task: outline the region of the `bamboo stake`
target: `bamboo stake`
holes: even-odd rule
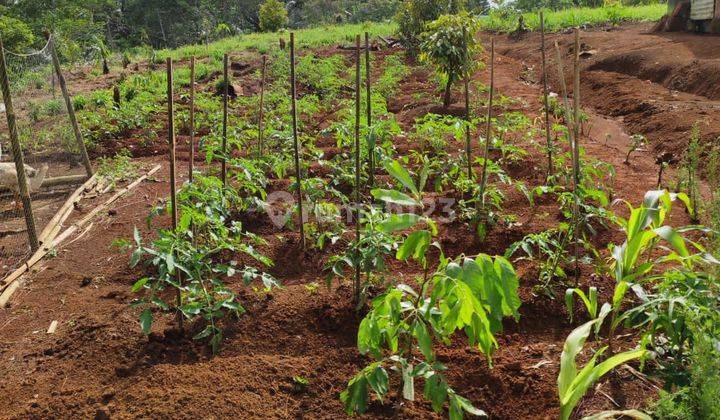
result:
[[[489,67],[490,65],[490,85],[487,111],[486,134],[481,181],[480,192],[481,208],[484,209],[485,201],[484,197],[487,180],[487,169],[489,157],[489,151],[492,133],[491,128],[492,109],[493,105],[494,81],[494,38],[491,38],[491,53]]]
[[[24,214],[31,250],[36,251],[39,247],[35,222],[26,176],[24,158],[19,140],[19,136],[16,124],[16,120],[9,85],[9,80],[5,58],[4,45],[0,36],[0,88],[4,101],[5,111],[11,142],[11,147],[15,166],[19,192],[23,207]]]
[[[365,31],[365,58],[366,68],[365,66],[366,74],[366,103],[367,125],[368,128],[372,127],[372,112],[371,89],[370,45],[369,33]],[[371,143],[369,142],[370,147],[368,151],[369,174],[369,178],[368,182],[371,189],[374,185],[375,157],[375,146],[374,141]],[[369,131],[367,135],[370,135]]]
[[[97,174],[95,174],[71,194],[61,208],[56,212],[54,216],[47,224],[37,239],[42,246],[46,243],[51,231],[53,230],[55,226],[60,225],[64,222],[71,212],[75,203],[79,201],[81,194],[92,187],[92,185],[97,183]]]
[[[297,119],[296,98],[297,94],[296,89],[295,58],[295,50],[294,33],[290,32],[290,53],[291,105],[292,125],[294,148],[294,155],[295,173],[297,185],[298,215],[299,220],[300,246],[303,251],[305,248],[304,225],[302,203],[302,190],[299,151],[299,144],[297,126]]]
[[[575,184],[575,220],[574,237],[575,279],[575,286],[578,285],[580,276],[579,267],[579,238],[578,231],[580,228],[580,198],[579,194],[580,176],[580,162],[579,145],[581,132],[580,109],[580,42],[579,29],[575,27],[574,64],[574,81],[573,92],[574,114],[574,143],[573,156]]]
[[[48,41],[52,57],[52,61],[66,106],[76,142],[78,148],[80,152],[86,172],[87,176],[90,177],[94,174],[92,168],[89,158],[77,121],[71,99],[67,89],[66,82],[61,70],[60,64],[55,47],[53,38],[51,35]]]
[[[360,299],[360,266],[359,262],[360,254],[359,249],[360,239],[360,143],[360,123],[361,101],[361,80],[360,47],[360,35],[356,35],[356,42],[355,56],[356,62],[355,95],[355,206],[356,210],[355,221],[355,237],[356,243],[355,256],[356,260],[355,265],[355,281],[354,286],[355,300],[359,305]]]
[[[574,156],[574,146],[575,142],[573,138],[574,137],[573,122],[573,117],[570,111],[566,81],[563,61],[559,46],[557,42],[555,42],[555,47],[557,59],[557,64],[563,100],[563,109],[565,116],[565,123],[572,156]],[[574,173],[575,169],[575,165],[573,163],[572,170],[573,172],[572,177],[573,187],[575,184],[576,177]]]
[[[540,9],[540,21],[541,43],[542,77],[543,81],[543,94],[544,106],[545,126],[547,149],[548,156],[546,182],[548,182],[554,172],[553,159],[553,146],[551,136],[551,130],[549,114],[548,83],[546,67],[545,33],[544,24],[544,18],[543,11]]]
[[[189,123],[190,127],[189,140],[189,168],[188,179],[191,184],[194,178],[195,143],[194,137],[195,135],[195,123],[194,121],[195,107],[194,103],[195,99],[195,56],[191,56],[190,61],[190,92],[189,115]]]
[[[575,27],[574,66],[574,79],[573,94],[574,116],[574,149],[573,149],[575,169],[574,173],[576,186],[580,183],[580,172],[579,151],[580,133],[581,135],[580,106],[580,42],[579,29]]]
[[[264,147],[263,140],[263,111],[265,83],[267,58],[266,55],[262,55],[262,67],[261,71],[260,92],[259,104],[258,121],[258,157],[262,156],[263,151]]]
[[[223,114],[222,137],[222,151],[221,172],[221,176],[223,187],[227,187],[226,161],[227,163],[227,136],[228,114],[228,95],[229,89],[228,66],[229,59],[228,54],[224,54],[223,61],[223,78],[224,82],[223,95]]]
[[[470,104],[469,81],[471,75],[467,74],[464,80],[465,113],[466,129],[466,149],[467,171],[468,180],[472,180],[472,162],[471,149],[470,108]],[[466,57],[468,54],[467,42],[464,46]],[[467,36],[466,30],[464,27],[463,32],[464,37]]]
[[[173,71],[172,60],[169,56],[166,61],[167,73],[167,89],[168,111],[168,123],[169,165],[171,216],[173,232],[177,233],[178,221],[178,216],[176,190],[176,171],[175,152],[176,144],[174,118],[174,114]],[[176,288],[176,301],[179,309],[182,303],[180,288]],[[182,313],[178,311],[177,316],[178,326],[181,331],[183,328],[183,318]],[[176,276],[178,284],[182,287],[182,278],[179,270],[176,269]]]

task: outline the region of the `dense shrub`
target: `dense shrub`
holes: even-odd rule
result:
[[[276,31],[285,26],[288,22],[288,14],[283,3],[278,0],[267,0],[260,6],[259,13],[259,24],[262,31]]]
[[[449,7],[447,3],[436,0],[413,0],[403,2],[398,9],[395,19],[398,25],[397,36],[409,55],[416,56],[419,52],[421,35],[425,30],[425,25],[437,19],[443,14],[449,12]]]

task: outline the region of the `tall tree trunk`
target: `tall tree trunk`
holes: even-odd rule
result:
[[[444,108],[448,108],[450,106],[451,98],[451,88],[453,80],[453,76],[448,76],[448,80],[445,89],[443,104]]]

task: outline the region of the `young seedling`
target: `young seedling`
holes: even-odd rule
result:
[[[630,147],[623,163],[626,165],[630,164],[629,160],[632,153],[641,149],[646,143],[646,137],[641,134],[635,134],[630,137]]]

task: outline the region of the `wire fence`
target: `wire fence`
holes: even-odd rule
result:
[[[6,69],[21,151],[24,159],[27,183],[35,226],[35,233],[39,234],[73,191],[83,182],[88,174],[53,63],[53,45],[50,38],[48,42],[41,50],[23,53],[4,50]],[[6,116],[7,112],[4,103],[0,107],[0,250],[0,279],[24,262],[32,252],[23,204],[20,195],[10,133]]]

